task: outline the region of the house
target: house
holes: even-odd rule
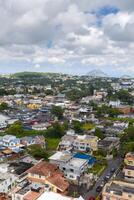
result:
[[[27,136],[20,139],[20,143],[24,146],[29,146],[34,144],[38,144],[42,146],[43,147],[47,146],[45,144],[45,139],[43,135],[38,135],[36,136]]]
[[[134,152],[130,152],[125,155],[124,163],[129,166],[134,166]]]
[[[43,189],[42,185],[38,184],[32,184],[26,181],[24,181],[17,185],[16,189],[15,187],[15,190],[12,191],[10,196],[12,197],[12,200],[37,200],[41,195],[44,191],[44,187]]]
[[[16,147],[20,145],[20,139],[16,138],[16,136],[10,135],[7,135],[3,136],[3,146],[10,148]]]
[[[74,158],[70,159],[67,163],[61,163],[59,167],[63,172],[66,178],[70,180],[76,181],[87,171],[88,165],[88,161],[85,159]]]
[[[72,150],[73,148],[73,144],[76,137],[76,135],[68,135],[70,134],[66,135],[68,134],[64,135],[61,139],[61,143],[60,141],[58,148],[60,150]]]
[[[27,171],[28,175],[27,174],[27,179],[33,183],[35,183],[48,184],[51,188],[52,191],[59,193],[66,193],[68,189],[69,185],[67,181],[64,177],[63,173],[58,169],[57,165],[52,164],[44,161],[41,161],[39,162]]]
[[[98,137],[90,135],[81,135],[73,134],[67,135],[67,134],[63,136],[60,143],[59,144],[59,150],[71,150],[85,152],[93,151],[97,151],[98,147]]]
[[[27,137],[23,137],[20,139],[20,143],[25,146],[29,146],[35,144],[35,140],[34,137],[30,136],[25,136]]]
[[[62,164],[66,164],[73,156],[73,155],[67,152],[61,151],[59,151],[57,152],[50,157],[49,158],[49,162],[53,164],[56,164],[58,166]]]
[[[119,107],[121,103],[120,100],[115,100],[117,101],[109,101],[109,106],[113,106],[111,107],[115,108]]]
[[[134,184],[124,181],[111,181],[107,183],[106,184],[103,189],[102,194],[102,200],[113,200],[117,199],[122,200],[128,200],[132,199],[133,200],[134,198]]]
[[[134,153],[132,152],[130,152],[126,154],[124,161],[125,165],[123,170],[125,178],[125,179],[129,180],[134,181]]]
[[[132,166],[128,165],[124,167],[123,170],[125,178],[125,179],[129,180],[134,181],[134,166]]]
[[[32,125],[32,129],[35,130],[40,131],[47,130],[48,125],[49,127],[48,123],[39,123],[41,124],[36,124]]]
[[[120,112],[124,114],[128,114],[131,113],[131,107],[128,105],[121,105],[117,107]]]
[[[105,137],[104,139],[99,141],[98,146],[99,149],[107,151],[107,153],[111,153],[113,149],[114,149],[118,150],[120,146],[120,139],[117,137]]]
[[[7,193],[14,187],[17,180],[18,179],[17,175],[14,174],[9,171],[9,165],[7,164],[0,164],[0,193]]]
[[[8,194],[3,193],[0,193],[0,200],[8,200],[9,199],[7,195]]]
[[[124,122],[116,121],[115,123],[114,121],[113,127],[117,128],[122,129],[128,128],[129,124],[129,122]]]
[[[85,200],[81,197],[77,198],[75,198],[64,196],[63,195],[52,192],[45,192],[36,200]]]
[[[73,143],[74,150],[79,151],[86,152],[91,150],[92,151],[97,151],[98,147],[98,137],[90,135],[77,135],[77,136]]]
[[[66,99],[65,94],[63,94],[59,93],[55,98],[55,102],[58,103],[64,103]]]

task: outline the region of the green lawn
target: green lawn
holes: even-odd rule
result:
[[[83,130],[87,131],[90,130],[91,130],[96,127],[95,126],[95,125],[91,123],[86,123],[82,126]]]
[[[91,173],[92,173],[99,176],[101,175],[107,166],[107,165],[106,161],[102,161],[101,163],[95,163],[93,167],[91,169],[90,168],[88,172]]]
[[[60,141],[60,139],[58,138],[48,138],[46,139],[47,143],[47,149],[50,150],[57,150],[58,145]]]

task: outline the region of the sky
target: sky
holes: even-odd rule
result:
[[[92,70],[97,69],[101,70],[110,75],[114,76],[129,75],[134,76],[134,0],[54,0],[0,0],[0,73],[13,73],[21,71],[55,72],[74,74],[85,74]]]

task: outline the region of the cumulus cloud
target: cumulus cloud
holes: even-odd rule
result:
[[[1,28],[0,35],[0,62],[11,60],[16,60],[21,62],[25,61],[35,68],[39,68],[44,63],[53,65],[51,66],[60,65],[64,65],[62,69],[64,72],[64,67],[77,65],[81,65],[83,67],[83,71],[88,66],[101,66],[99,67],[108,66],[121,72],[122,66],[128,67],[129,71],[133,68],[134,38],[134,11],[133,13],[134,4],[133,0],[122,1],[112,0],[96,0],[92,1],[86,0],[76,0],[72,1],[70,0],[27,0],[5,0],[7,1],[0,0],[0,24]],[[118,12],[108,13],[98,18],[97,12],[106,6],[117,8]]]

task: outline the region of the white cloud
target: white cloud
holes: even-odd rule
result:
[[[103,21],[103,26],[105,34],[109,36],[112,40],[119,41],[121,41],[134,42],[134,13],[122,12],[120,12],[116,14],[111,14],[105,17]]]
[[[133,58],[134,50],[134,14],[133,10],[134,6],[134,0],[129,0],[125,1],[121,0],[117,1],[118,0],[109,1],[111,0],[96,0],[92,1],[86,0],[73,0],[75,1],[67,0],[21,0],[5,0],[7,1],[0,0],[0,24],[1,28],[0,35],[0,62],[14,60],[26,61],[36,68],[40,67],[43,63],[47,64],[69,66],[69,65],[82,64],[84,70],[84,66],[90,65],[104,67],[102,66],[114,67],[120,71],[121,66],[126,66],[129,70],[133,68],[134,64]],[[102,16],[99,23],[95,11],[97,11],[104,6],[117,6],[121,10],[117,13],[109,14],[105,16]]]
[[[36,64],[35,63],[34,68],[40,68],[41,67],[40,64]]]

